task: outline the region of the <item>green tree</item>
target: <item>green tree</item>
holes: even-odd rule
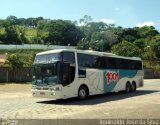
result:
[[[25,26],[26,24],[26,19],[24,18],[19,18],[18,21],[18,25]]]
[[[108,30],[110,31],[116,35],[118,40],[118,42],[119,42],[123,41],[124,31],[122,27],[118,26],[119,27],[113,27]]]
[[[141,52],[139,48],[134,44],[127,41],[122,41],[122,42],[117,44],[112,47],[112,53],[114,53],[121,56],[134,57],[141,57]]]
[[[118,40],[117,36],[113,33],[110,31],[103,31],[99,32],[96,32],[92,34],[90,43],[90,47],[92,50],[101,51],[110,51],[111,46],[117,42]]]
[[[84,15],[84,17],[80,19],[79,18],[79,23],[84,26],[88,24],[88,23],[92,21],[92,17],[88,15]]]
[[[154,49],[155,53],[156,53],[156,57],[160,60],[160,41],[156,42]]]
[[[25,66],[27,66],[31,67],[34,61],[36,54],[33,50],[31,53],[31,55],[27,58],[27,62],[26,60]]]
[[[44,41],[46,42],[44,43],[50,42],[51,44],[60,45],[69,45],[67,44],[73,45],[71,46],[77,45],[78,42],[82,39],[83,35],[83,34],[78,27],[75,26],[71,21],[61,20],[53,20],[46,24],[47,25],[43,28],[48,32],[47,36],[48,35]]]
[[[10,15],[12,16],[8,16],[6,19],[6,21],[10,22],[13,26],[14,25],[18,24],[18,18],[16,16]]]
[[[6,65],[7,63],[10,67],[11,65],[11,69],[12,67],[14,74],[15,72],[16,78],[16,83],[18,78],[18,77],[17,73],[19,69],[20,72],[22,67],[23,67],[24,63],[20,57],[14,54],[10,54],[12,55],[8,55],[6,62]]]
[[[156,55],[155,52],[154,52],[152,47],[150,46],[148,46],[144,48],[144,52],[143,56],[142,56],[144,60],[150,61],[154,61],[156,59]]]
[[[158,34],[159,34],[157,30],[156,31],[155,27],[151,26],[146,26],[142,27],[139,27],[141,28],[137,27],[133,28],[136,30],[140,37],[141,38],[151,38]]]
[[[154,68],[154,70],[157,65],[156,62],[157,64],[157,59],[156,54],[153,50],[153,46],[148,46],[144,48],[144,55],[143,53],[142,57],[144,61],[144,66],[148,68]]]
[[[108,39],[110,34],[105,34],[104,32],[108,29],[106,28],[110,28],[113,27],[105,23],[101,22],[97,22],[85,21],[84,25],[85,23],[85,25],[80,26],[80,30],[84,33],[84,37],[83,42],[81,41],[80,45],[82,45],[82,43],[85,43],[86,46],[86,42],[88,44],[90,49],[100,51],[108,50],[109,47],[110,49],[109,45],[109,41],[106,39]]]
[[[8,26],[10,27],[5,27],[5,40],[7,44],[20,44],[20,42],[18,38],[18,34],[16,28],[16,26]]]
[[[110,25],[105,24],[107,23],[99,22],[91,22],[87,24],[86,27],[87,28],[89,29],[89,33],[90,31],[91,33],[105,31],[108,27]]]
[[[20,60],[20,57],[14,54],[10,54],[12,55],[8,55],[6,62],[6,64],[8,64],[14,69],[19,69],[23,67],[24,63],[22,60],[21,58]]]
[[[17,38],[19,42],[19,44],[29,43],[28,42],[28,41],[26,37],[25,30],[25,28],[23,27],[17,26],[16,29],[17,37],[19,38]]]
[[[40,30],[44,30],[44,31],[48,29],[45,29],[47,25],[47,24],[51,22],[51,20],[47,19],[42,19],[44,20],[39,20],[37,24],[37,29]]]
[[[28,41],[26,37],[25,30],[25,28],[15,25],[8,25],[10,26],[6,26],[4,27],[5,31],[3,35],[3,39],[4,43],[9,44],[17,44],[28,43]]]
[[[89,46],[90,44],[90,49],[98,51],[103,51],[104,49],[104,42],[103,44],[104,40],[104,34],[100,32],[96,32],[92,34],[90,43]]]
[[[134,41],[134,44],[140,48],[142,51],[145,46],[145,42],[146,40],[142,38],[140,39],[138,39]]]
[[[153,46],[153,49],[155,53],[157,58],[160,60],[160,34],[158,34],[154,37],[152,37],[152,44],[151,42],[149,46]]]
[[[113,32],[109,31],[105,31],[104,34],[104,42],[108,43],[110,47],[119,41],[118,40],[117,34],[116,36]]]
[[[106,29],[108,30],[115,34],[117,37],[118,41],[117,42],[125,41],[134,42],[135,40],[140,38],[140,37],[136,29],[134,28],[123,28],[119,26],[117,27],[113,27]]]
[[[82,38],[80,41],[80,43],[79,41],[76,47],[78,49],[86,50],[90,49],[90,44],[89,46],[90,42],[85,40],[85,38]]]

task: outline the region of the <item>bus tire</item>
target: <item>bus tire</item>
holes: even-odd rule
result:
[[[135,92],[137,88],[136,84],[137,83],[133,81],[131,86],[132,92]]]
[[[129,82],[127,82],[126,85],[125,89],[125,93],[127,93],[131,92],[131,86]]]
[[[87,87],[82,85],[82,87],[81,85],[78,91],[78,98],[82,100],[87,98],[89,94],[88,95],[89,92]]]

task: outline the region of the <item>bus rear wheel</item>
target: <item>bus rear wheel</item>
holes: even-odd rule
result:
[[[78,91],[78,95],[79,99],[81,99],[82,100],[87,98],[88,96],[88,90],[85,86],[81,86]]]
[[[129,82],[127,82],[126,85],[125,92],[127,93],[131,92],[131,86]]]
[[[132,91],[133,92],[135,92],[137,87],[136,88],[136,83],[134,82],[132,82],[132,87],[131,85]]]

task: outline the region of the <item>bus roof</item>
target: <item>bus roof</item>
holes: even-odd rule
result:
[[[36,54],[38,55],[42,55],[54,53],[67,52],[75,52],[85,54],[95,55],[100,56],[105,56],[108,57],[106,56],[110,57],[119,58],[126,59],[137,60],[141,60],[141,58],[137,57],[131,57],[119,56],[115,54],[111,53],[101,52],[90,50],[85,50],[71,49],[54,49],[56,50],[51,50],[38,53]]]

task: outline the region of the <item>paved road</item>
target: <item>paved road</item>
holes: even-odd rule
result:
[[[57,101],[40,98],[33,98],[30,91],[31,85],[18,85],[14,84],[10,85],[0,85],[0,118],[21,119],[72,119],[106,119],[110,118],[119,119],[148,119],[146,118],[153,119],[160,119],[160,79],[156,80],[145,80],[145,84],[143,88],[138,88],[137,92],[128,94],[120,93],[111,94],[95,96],[90,97],[86,100],[81,101],[75,98],[73,99],[63,100]]]

